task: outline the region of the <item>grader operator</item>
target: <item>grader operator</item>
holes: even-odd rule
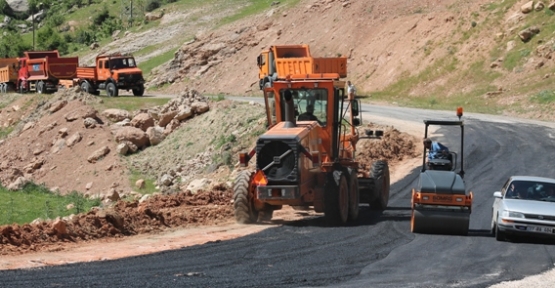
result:
[[[359,135],[357,128],[360,124],[359,100],[347,99],[344,91],[345,83],[340,80],[340,74],[332,71],[324,71],[319,67],[321,73],[314,73],[314,67],[304,66],[301,74],[295,74],[295,63],[312,63],[306,59],[309,46],[294,45],[290,46],[273,46],[258,57],[261,81],[260,85],[263,90],[268,124],[268,131],[259,137],[256,143],[256,147],[247,153],[239,153],[241,166],[248,167],[249,160],[256,154],[256,168],[243,170],[237,177],[234,184],[234,206],[236,220],[242,224],[271,219],[274,210],[281,209],[283,205],[311,207],[317,212],[323,212],[328,224],[342,224],[358,218],[360,202],[369,203],[371,208],[381,210],[387,207],[389,196],[389,169],[387,161],[379,160],[374,162],[370,171],[359,171],[359,164],[355,159],[356,143],[365,136]],[[265,61],[273,61],[282,58],[280,69],[264,74],[262,70],[276,65]],[[284,50],[297,56],[284,59],[280,55]],[[311,110],[311,118],[299,117]],[[328,63],[335,58],[324,58]],[[285,65],[288,60],[291,65]]]

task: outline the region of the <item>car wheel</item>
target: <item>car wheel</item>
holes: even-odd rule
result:
[[[505,233],[499,230],[499,229],[498,225],[494,224],[495,225],[494,229],[495,233],[495,237],[497,241],[505,241],[506,239]]]

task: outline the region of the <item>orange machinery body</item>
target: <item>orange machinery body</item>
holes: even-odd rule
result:
[[[333,138],[336,129],[334,125],[343,97],[345,82],[339,80],[339,73],[326,73],[326,74],[292,75],[283,80],[274,81],[271,87],[264,90],[267,111],[268,131],[260,136],[257,146],[275,139],[291,139],[291,141],[297,141],[301,148],[297,152],[298,161],[296,165],[297,173],[292,173],[300,176],[296,185],[282,185],[283,181],[269,181],[263,170],[264,166],[258,165],[254,180],[257,191],[255,199],[255,207],[262,207],[264,203],[275,205],[314,206],[315,212],[323,212],[324,190],[326,179],[326,172],[332,172],[334,164],[332,160]],[[288,89],[294,91],[304,92],[308,95],[313,92],[321,94],[322,108],[320,115],[326,115],[319,121],[296,121],[296,127],[287,128],[285,116],[285,104],[280,96],[283,91]],[[357,136],[348,133],[344,133],[338,138],[339,144],[340,165],[354,169],[358,169],[358,163],[353,158]],[[299,105],[295,109],[297,113],[302,111],[304,105]],[[258,164],[267,165],[257,160]]]
[[[471,210],[473,197],[473,193],[471,192],[467,195],[461,194],[463,195],[454,194],[456,195],[449,195],[426,192],[416,191],[414,188],[412,191],[412,200],[411,204],[413,208],[417,205],[443,206],[458,207],[465,207]]]
[[[359,111],[360,100],[348,98],[345,92],[345,81],[340,79],[347,76],[346,57],[328,58],[312,58],[308,45],[271,46],[257,57],[259,72],[259,88],[263,91],[267,121],[267,131],[258,137],[255,147],[249,153],[238,153],[241,167],[248,167],[250,159],[256,156],[254,171],[250,169],[240,171],[234,182],[234,207],[236,220],[242,224],[271,219],[274,210],[280,209],[283,205],[323,212],[327,223],[337,224],[357,220],[360,200],[376,209],[385,209],[389,196],[389,170],[387,162],[382,160],[375,161],[369,171],[359,171],[359,164],[354,158],[357,140],[372,137],[359,137],[357,128],[361,123]]]

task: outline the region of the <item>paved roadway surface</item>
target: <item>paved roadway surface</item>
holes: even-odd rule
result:
[[[468,114],[465,118],[465,163],[466,171],[465,182],[475,195],[468,236],[426,235],[410,233],[410,189],[416,185],[419,169],[392,185],[389,208],[379,215],[363,206],[358,223],[344,227],[325,227],[321,218],[286,223],[245,237],[148,255],[110,261],[86,263],[26,270],[0,271],[0,287],[237,287],[485,287],[502,281],[518,279],[546,271],[554,266],[555,246],[549,242],[518,238],[516,242],[497,242],[489,233],[493,195],[510,175],[523,174],[553,177],[555,130],[551,127],[531,122],[520,123],[507,118],[473,114]],[[423,128],[422,119],[453,119],[453,113],[401,108],[363,105],[366,120],[372,120],[373,115],[407,121],[414,121]],[[440,138],[451,147],[457,147],[458,138]],[[450,132],[442,128],[435,132],[439,134]]]

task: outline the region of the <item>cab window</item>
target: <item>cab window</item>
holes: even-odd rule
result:
[[[327,126],[327,105],[328,93],[327,89],[319,88],[315,88],[313,89],[283,89],[280,91],[281,97],[281,119],[285,119],[285,104],[284,94],[285,90],[290,90],[292,93],[295,110],[295,115],[298,121],[311,121],[309,120],[317,121],[322,126]]]

